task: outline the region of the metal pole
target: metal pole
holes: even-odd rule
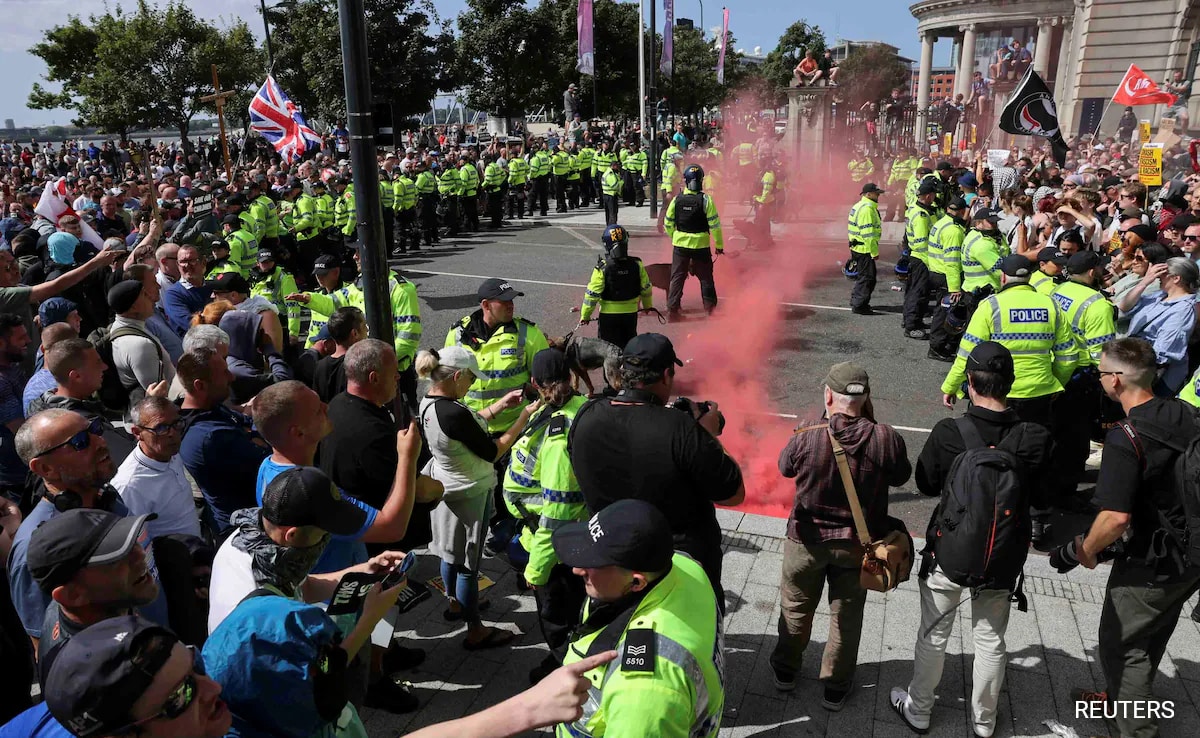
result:
[[[656,59],[656,7],[658,0],[650,0],[650,18],[649,31],[650,57],[648,86],[649,94],[655,97],[654,110],[649,119],[650,123],[649,153],[649,180],[647,184],[649,191],[650,214],[652,218],[657,218],[658,212],[658,190],[655,185],[658,171],[657,132],[657,115],[658,97],[655,87],[655,80],[657,64]]]
[[[342,52],[353,181],[355,190],[355,214],[361,253],[362,286],[365,298],[366,316],[371,336],[391,345],[395,339],[387,287],[388,273],[377,159],[374,140],[364,0],[338,0]]]
[[[702,40],[704,37],[706,32],[704,22],[704,8],[702,0],[696,0],[699,4],[700,10],[700,28]]]
[[[268,59],[268,71],[273,70],[273,54],[271,42],[270,29],[267,14],[267,9],[265,0],[260,0],[260,5],[263,19],[265,38],[265,46]]]
[[[640,102],[639,137],[645,136],[647,128],[646,110],[647,106],[646,93],[645,34],[645,12],[644,8],[645,0],[639,0],[639,24],[638,53],[639,93]]]

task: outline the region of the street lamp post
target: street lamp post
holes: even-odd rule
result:
[[[704,37],[706,30],[704,23],[704,8],[702,0],[696,0],[699,4],[700,8],[700,25],[702,39]]]

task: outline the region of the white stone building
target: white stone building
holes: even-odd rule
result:
[[[916,105],[921,111],[929,107],[929,80],[936,40],[945,39],[952,42],[957,91],[969,96],[973,71],[991,78],[998,50],[1015,39],[1030,51],[1033,66],[1055,94],[1062,131],[1066,137],[1094,128],[1131,62],[1160,84],[1175,70],[1184,70],[1187,79],[1195,80],[1197,57],[1200,52],[1200,0],[920,0],[909,7],[918,22],[918,34],[922,43]],[[995,86],[997,111],[1014,83],[1000,78]],[[1111,132],[1124,107],[1113,105],[1103,120],[1103,129]],[[1136,107],[1137,117],[1157,121],[1163,107]],[[1191,120],[1200,123],[1199,86],[1191,98]]]

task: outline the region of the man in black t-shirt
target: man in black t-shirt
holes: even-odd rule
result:
[[[1124,540],[1124,554],[1114,560],[1107,584],[1099,628],[1099,658],[1107,683],[1107,693],[1084,692],[1077,697],[1087,701],[1105,700],[1123,705],[1153,699],[1152,681],[1185,602],[1200,588],[1200,566],[1190,564],[1177,538],[1186,528],[1182,504],[1172,484],[1172,468],[1179,452],[1199,431],[1192,408],[1177,399],[1156,397],[1152,389],[1157,369],[1156,353],[1150,343],[1138,338],[1120,338],[1105,344],[1099,363],[1100,380],[1107,395],[1122,405],[1131,427],[1120,426],[1107,433],[1094,502],[1101,509],[1086,536],[1078,537],[1066,547],[1085,567],[1096,568],[1098,556],[1113,544]],[[1116,719],[1121,735],[1157,735],[1156,711],[1118,709]]]
[[[622,356],[621,376],[623,389],[614,397],[594,400],[581,407],[570,430],[569,450],[574,471],[590,511],[595,513],[620,499],[640,499],[656,505],[670,521],[676,549],[689,554],[702,565],[723,608],[721,533],[713,505],[736,506],[744,500],[745,490],[740,467],[724,450],[717,438],[723,420],[714,402],[705,411],[690,401],[690,413],[665,406],[672,393],[676,366],[682,366],[668,338],[653,333],[636,336],[626,346]]]

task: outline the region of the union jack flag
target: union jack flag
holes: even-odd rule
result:
[[[249,106],[251,129],[259,133],[270,142],[281,156],[285,164],[290,164],[301,157],[309,148],[321,145],[321,138],[314,130],[308,127],[301,113],[278,85],[272,76],[268,76]]]

